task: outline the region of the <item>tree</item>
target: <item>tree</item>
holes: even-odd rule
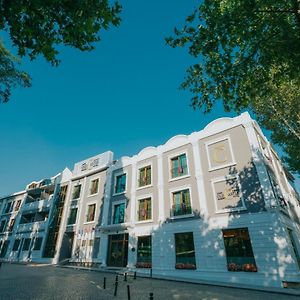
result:
[[[225,109],[239,112],[244,109],[249,109],[253,111],[263,126],[272,131],[273,141],[281,145],[287,154],[286,160],[291,168],[300,174],[299,154],[300,140],[299,78],[300,70],[300,2],[296,0],[204,0],[192,14],[186,18],[186,24],[181,30],[175,28],[175,36],[166,39],[167,43],[173,47],[188,46],[189,53],[199,61],[187,69],[187,73],[181,88],[190,90],[193,95],[191,102],[192,108],[200,108],[206,113],[211,110],[216,101],[222,101]]]
[[[94,42],[100,41],[99,31],[102,29],[107,30],[110,25],[117,26],[120,22],[120,16],[121,7],[117,1],[112,6],[109,0],[18,0],[12,1],[8,0],[0,0],[0,30],[4,30],[8,32],[13,45],[17,48],[18,54],[21,57],[28,55],[32,61],[39,55],[43,55],[45,59],[56,67],[60,62],[57,56],[59,53],[57,47],[61,44],[77,48],[82,51],[89,51],[94,49]],[[17,85],[29,86],[29,77],[27,74],[25,82],[23,76],[25,73],[14,69],[15,73],[10,73],[16,62],[2,44],[1,47],[1,62],[6,60],[6,64],[0,64],[2,69],[0,91],[0,102],[8,102],[11,88]],[[4,77],[6,73],[9,77]]]

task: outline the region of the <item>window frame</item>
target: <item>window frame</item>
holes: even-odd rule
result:
[[[75,206],[71,206],[69,210],[69,213],[67,219],[67,225],[65,226],[72,226],[76,225],[78,216],[78,207],[77,205]],[[77,209],[75,221],[75,223],[69,224],[68,224],[71,213],[72,208],[73,209]]]
[[[227,271],[230,272],[257,272],[258,270],[256,261],[254,251],[252,244],[252,239],[251,239],[249,227],[239,227],[237,228],[224,228],[221,230],[224,247],[225,254]],[[225,241],[224,232],[229,231],[239,231],[241,232],[243,230],[247,230],[247,232],[249,239],[250,249],[247,249],[247,251],[251,250],[252,256],[252,257],[248,256],[229,256]],[[244,257],[249,257],[253,259],[253,262],[249,262],[242,264],[240,263],[242,262],[235,263],[237,262],[229,262],[231,257],[235,257],[240,259]],[[245,251],[245,242],[242,246],[238,245],[238,246]],[[241,239],[240,234],[237,237],[233,236],[233,238]]]
[[[82,192],[82,183],[76,183],[78,184],[74,184],[72,188],[72,194],[71,201],[78,200],[81,198]],[[76,186],[80,186],[79,197],[75,198],[73,198],[74,196],[74,191],[75,187],[78,187]]]
[[[148,162],[148,163],[141,164],[141,165],[137,167],[137,180],[136,178],[137,186],[136,184],[137,188],[135,189],[140,190],[146,188],[152,187],[153,185],[153,164],[152,162]],[[140,170],[145,168],[149,167],[150,167],[150,174],[151,180],[150,184],[142,186],[140,186]]]
[[[136,262],[135,267],[138,268],[152,268],[153,256],[153,238],[152,234],[145,234],[137,236],[136,247]],[[139,261],[139,255],[138,257],[139,251],[139,239],[141,238],[150,238],[150,245],[151,253],[149,261]]]
[[[192,231],[183,231],[179,232],[174,232],[173,236],[174,240],[175,261],[175,269],[178,270],[196,270],[197,268],[197,260],[196,255],[197,251],[196,250],[195,243],[194,232]],[[181,235],[186,234],[184,235],[190,234],[192,235],[193,241],[194,260],[194,263],[181,263],[177,261],[177,254],[176,235],[180,235],[181,233]],[[183,266],[178,266],[181,265]]]
[[[126,171],[117,171],[114,173],[114,177],[113,192],[113,196],[122,195],[122,194],[126,194],[127,190],[128,180],[128,172]],[[125,175],[126,176],[125,179],[125,190],[121,192],[116,192],[117,182],[117,177],[123,176],[121,175]]]
[[[225,136],[205,142],[205,147],[207,156],[208,164],[208,170],[209,172],[214,171],[228,167],[232,166],[237,164],[236,161],[234,154],[231,140],[230,135],[225,135]],[[211,160],[209,152],[209,146],[213,144],[215,144],[219,142],[226,141],[224,140],[228,140],[230,155],[231,153],[232,161],[230,162],[228,162],[215,167],[212,167],[211,162]]]
[[[113,201],[112,204],[112,208],[111,221],[111,225],[113,225],[124,224],[126,219],[126,199],[121,199],[123,200]],[[124,219],[122,223],[114,223],[114,216],[115,210],[115,206],[122,204],[123,202],[124,206]]]
[[[188,154],[188,149],[180,151],[168,155],[168,159],[169,175],[169,182],[170,182],[186,178],[190,177],[189,159]],[[181,176],[173,177],[172,176],[172,160],[176,158],[177,157],[181,157],[179,156],[184,155],[186,156],[187,174]]]
[[[214,202],[215,208],[215,212],[216,214],[223,213],[239,211],[243,211],[247,210],[244,199],[241,185],[238,173],[233,175],[229,175],[211,179],[211,185],[213,193]],[[239,190],[239,197],[242,202],[242,206],[236,208],[218,209],[217,202],[217,195],[214,184],[218,182],[222,182],[224,181],[231,180],[232,179],[237,179],[237,182]]]
[[[92,179],[90,179],[89,186],[89,192],[88,197],[92,197],[97,195],[99,194],[100,186],[100,177],[96,177]],[[97,192],[92,194],[91,195],[92,182],[96,181],[97,179],[98,181]]]
[[[97,207],[97,203],[95,202],[90,202],[86,204],[85,216],[85,220],[84,224],[86,224],[95,223],[96,215]],[[91,221],[87,221],[88,216],[88,212],[89,206],[93,206],[91,205],[95,205],[94,215],[94,219]]]
[[[172,189],[171,188],[169,192],[170,198],[170,218],[172,219],[189,218],[194,216],[193,209],[192,191],[192,189],[190,185],[186,185],[178,187]],[[171,215],[171,213],[173,210],[173,194],[176,193],[183,191],[185,190],[189,190],[190,202],[191,212],[190,214],[176,215],[178,216]]]
[[[147,195],[142,195],[137,197],[136,200],[136,212],[135,216],[136,220],[135,223],[139,224],[144,223],[149,223],[153,222],[153,194],[145,194]],[[139,216],[138,218],[139,210],[139,201],[149,199],[150,197],[151,207],[151,218],[146,220],[143,220],[139,221]]]

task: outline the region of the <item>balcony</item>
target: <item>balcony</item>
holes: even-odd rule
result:
[[[48,199],[43,199],[37,200],[33,202],[25,202],[22,209],[23,212],[27,211],[38,210],[43,210],[50,209],[51,204],[52,200],[52,196]]]
[[[48,223],[44,221],[42,222],[37,222],[31,223],[19,224],[17,229],[17,233],[33,232],[44,231],[46,227],[46,223]]]

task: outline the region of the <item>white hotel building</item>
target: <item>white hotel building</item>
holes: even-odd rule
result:
[[[16,220],[28,203],[20,204],[20,211],[6,208],[7,199],[28,197],[29,190],[0,199],[0,246],[0,255],[4,260],[35,261],[49,260],[53,263],[65,263],[102,268],[130,270],[148,274],[152,270],[153,276],[181,279],[232,283],[262,286],[285,287],[292,283],[300,283],[300,199],[292,184],[293,177],[282,165],[277,155],[255,121],[251,119],[247,112],[237,117],[217,119],[202,130],[188,135],[179,135],[172,138],[163,145],[156,147],[147,147],[132,157],[123,157],[117,161],[113,161],[113,153],[109,151],[75,164],[73,172],[65,169],[57,182],[52,196],[56,201],[49,202],[49,223],[36,218],[30,219],[32,228],[40,228],[43,222],[44,234],[29,229],[24,237],[20,231],[24,224]],[[43,236],[38,255],[28,255],[28,251],[34,252],[35,242]],[[9,235],[9,219],[14,218],[14,231]],[[29,250],[24,250],[25,240],[30,238]],[[21,241],[15,246],[16,238]],[[45,205],[36,205],[41,209]]]

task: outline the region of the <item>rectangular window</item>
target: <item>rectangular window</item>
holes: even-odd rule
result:
[[[95,238],[94,241],[94,246],[92,252],[92,258],[94,258],[94,259],[98,257],[98,255],[100,247],[100,238]]]
[[[191,232],[188,232],[184,233],[176,233],[175,236],[176,261],[175,269],[196,269],[196,265],[195,254],[194,244],[193,233]]]
[[[125,192],[126,188],[126,174],[124,174],[116,176],[115,189],[115,194],[121,193]]]
[[[11,219],[8,227],[8,230],[10,233],[13,229],[15,223],[15,219]]]
[[[73,199],[78,199],[80,198],[81,186],[80,184],[75,186],[74,185],[72,199],[75,200]]]
[[[152,245],[151,236],[140,236],[142,237],[138,237],[137,252],[137,260],[136,267],[139,268],[151,268],[152,266]]]
[[[151,202],[151,198],[145,198],[147,199],[142,199],[138,200],[138,221],[143,221],[152,219],[152,213]]]
[[[192,209],[190,199],[190,192],[189,188],[184,190],[172,193],[172,208],[171,212],[172,216],[179,216],[183,215],[192,214]]]
[[[99,178],[92,180],[90,184],[90,195],[97,194],[98,192],[99,182]]]
[[[96,203],[95,205],[95,203],[93,204],[88,205],[86,220],[86,222],[93,222],[95,218]]]
[[[13,246],[12,251],[18,251],[20,243],[20,239],[16,239],[14,242]]]
[[[142,187],[147,186],[151,184],[151,166],[147,166],[140,169],[139,170],[139,187]]]
[[[20,209],[21,201],[22,200],[18,200],[16,203],[14,210],[17,211]]]
[[[5,215],[6,213],[10,213],[12,211],[13,207],[13,202],[8,202],[6,205],[5,209],[4,210]]]
[[[9,245],[10,241],[9,240],[5,240],[7,241],[4,241],[0,254],[0,258],[4,258],[7,252]]]
[[[226,253],[227,259],[227,265],[228,271],[238,271],[257,272],[257,269],[254,256],[253,254],[252,247],[249,234],[247,228],[242,228],[238,229],[231,229],[223,230],[223,236]]]
[[[115,204],[114,207],[113,220],[113,224],[119,224],[124,222],[125,214],[125,203],[121,203],[119,204]]]
[[[41,248],[42,243],[43,239],[42,237],[39,237],[35,239],[35,242],[33,250],[40,250]]]
[[[298,267],[300,268],[300,256],[295,242],[292,230],[289,228],[287,228],[289,238],[295,255],[296,260],[297,260]]]
[[[174,157],[171,160],[171,178],[174,178],[182,176],[189,174],[188,173],[187,161],[186,154],[181,154],[181,155]]]
[[[0,224],[0,233],[4,231],[6,223],[6,220],[2,220]]]
[[[72,208],[71,207],[70,212],[67,225],[72,225],[76,223],[77,212],[78,208],[76,207],[77,208]]]
[[[24,251],[28,251],[29,249],[30,244],[31,240],[30,238],[26,238],[24,241],[23,247],[22,250]]]

